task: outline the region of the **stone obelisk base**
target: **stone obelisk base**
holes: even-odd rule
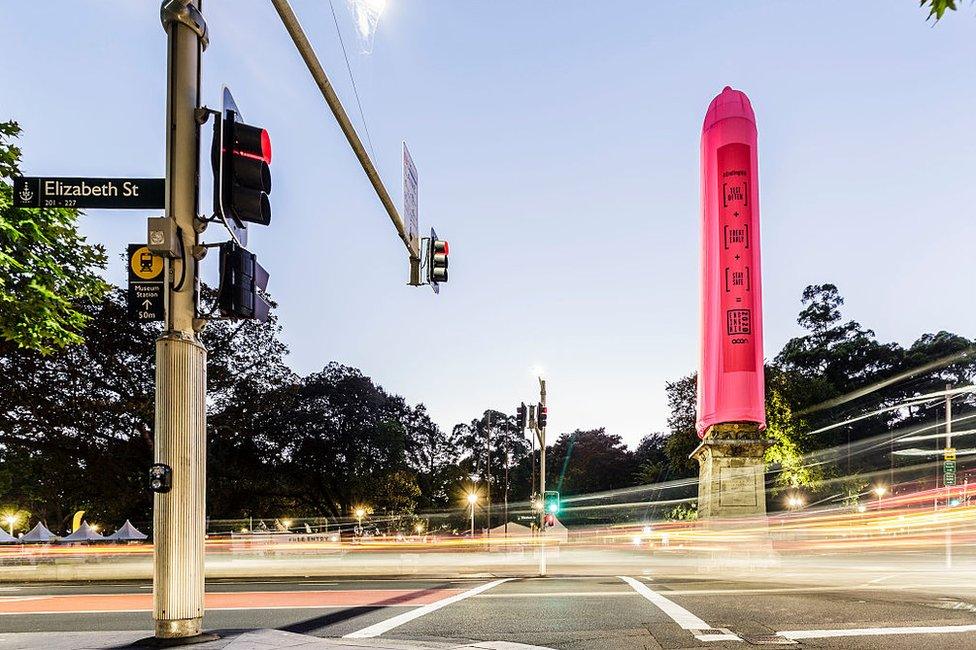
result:
[[[765,478],[764,453],[769,444],[755,423],[724,423],[709,427],[701,444],[691,455],[700,465],[697,531],[707,543],[708,550],[698,559],[698,571],[704,573],[734,570],[748,571],[779,566],[778,554],[774,551],[766,522]]]
[[[698,508],[698,519],[761,516],[766,515],[764,452],[769,445],[756,423],[719,423],[707,429],[703,441],[690,456],[700,464]]]

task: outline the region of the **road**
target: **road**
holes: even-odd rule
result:
[[[976,600],[970,590],[961,598],[951,581],[881,572],[868,579],[842,580],[835,587],[811,584],[780,569],[781,577],[756,580],[695,575],[565,576],[541,578],[470,577],[449,579],[225,580],[208,582],[206,627],[211,630],[270,628],[323,637],[405,639],[435,642],[508,641],[550,648],[739,648],[757,645],[790,643],[797,647],[866,648],[976,648]],[[36,647],[42,638],[19,633],[130,630],[150,634],[150,585],[139,581],[126,583],[0,584],[0,648]]]

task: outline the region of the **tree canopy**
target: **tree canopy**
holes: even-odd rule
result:
[[[78,210],[62,208],[23,209],[13,207],[13,187],[7,181],[18,175],[21,152],[14,142],[22,131],[16,121],[0,122],[0,349],[19,346],[47,353],[69,344],[78,344],[89,317],[83,306],[98,302],[108,288],[97,272],[105,267],[106,257],[103,246],[87,244],[76,228]]]

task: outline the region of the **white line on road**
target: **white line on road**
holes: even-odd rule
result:
[[[343,638],[373,638],[422,616],[433,612],[444,607],[491,589],[512,579],[513,578],[505,578],[481,585],[457,595],[451,596],[430,604],[425,605],[359,630],[345,635]]]
[[[824,630],[804,630],[779,632],[778,635],[792,640],[860,636],[904,635],[913,634],[938,634],[972,632],[976,631],[976,625],[956,625],[954,626],[931,626],[909,627],[875,628],[844,629]]]
[[[571,597],[638,597],[637,593],[624,591],[576,591],[574,592],[528,592],[497,594],[482,594],[475,597],[482,599],[500,599],[523,598],[548,598]]]
[[[731,632],[715,629],[693,614],[676,603],[649,588],[646,584],[627,576],[617,576],[628,584],[637,592],[656,606],[682,628],[692,632],[698,641],[742,641],[740,637]]]

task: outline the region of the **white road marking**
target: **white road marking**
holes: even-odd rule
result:
[[[540,598],[563,597],[613,597],[617,596],[630,597],[638,597],[637,593],[622,591],[578,591],[574,592],[523,592],[511,594],[483,594],[476,596],[477,598],[490,599],[496,598],[500,599],[519,598]]]
[[[345,635],[343,638],[373,638],[411,621],[449,605],[486,591],[513,579],[505,578],[483,584],[457,595],[451,596],[430,604],[425,605],[359,630]]]
[[[976,625],[951,625],[949,626],[932,626],[846,629],[781,631],[778,635],[792,640],[862,636],[905,635],[914,634],[940,634],[970,632],[976,632]]]
[[[639,594],[656,606],[682,628],[692,632],[696,639],[700,641],[742,641],[740,637],[726,630],[715,629],[684,608],[651,589],[643,583],[633,578],[626,576],[617,576],[628,584]]]

